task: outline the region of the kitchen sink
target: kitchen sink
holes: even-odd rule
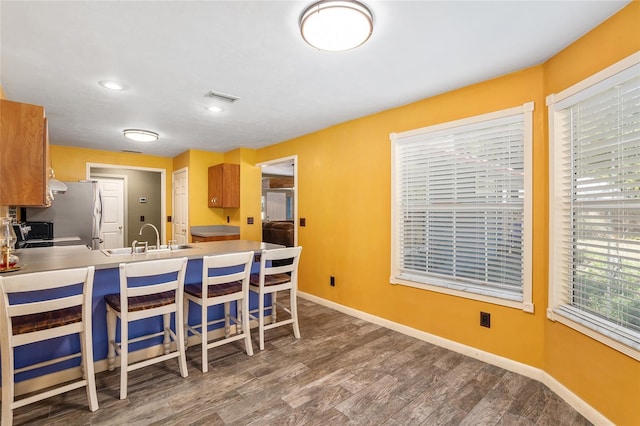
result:
[[[192,245],[186,244],[181,244],[177,245],[174,245],[170,247],[166,245],[161,245],[158,249],[153,246],[145,250],[145,246],[139,246],[135,247],[135,253],[132,249],[132,247],[126,247],[110,249],[101,249],[102,253],[108,256],[139,254],[156,253],[176,251],[194,248]]]

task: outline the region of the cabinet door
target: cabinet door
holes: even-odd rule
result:
[[[48,197],[48,175],[47,162],[48,142],[44,107],[4,100],[0,100],[0,182],[0,205],[33,206],[45,206],[50,204]]]
[[[208,207],[235,208],[239,207],[240,201],[240,184],[239,165],[224,163],[209,167],[208,172]]]

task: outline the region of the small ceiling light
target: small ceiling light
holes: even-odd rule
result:
[[[321,0],[307,7],[300,17],[299,24],[302,37],[309,44],[317,49],[329,51],[342,51],[352,49],[365,43],[371,36],[373,28],[373,17],[371,11],[363,4],[354,0]]]
[[[150,131],[138,129],[124,129],[124,136],[129,139],[139,142],[152,142],[157,140],[159,136],[157,133]]]
[[[107,80],[103,80],[98,83],[103,87],[112,90],[118,90],[116,91],[124,90],[128,87],[127,86],[117,81]]]
[[[211,112],[222,112],[223,110],[224,109],[218,106],[207,106],[209,107],[205,107],[205,109]]]

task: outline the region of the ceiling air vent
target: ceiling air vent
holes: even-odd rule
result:
[[[220,92],[219,92],[210,91],[205,94],[205,97],[209,98],[216,99],[227,102],[232,103],[240,99],[239,98],[239,97],[222,93]]]

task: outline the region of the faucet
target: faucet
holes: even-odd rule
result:
[[[142,235],[142,233],[145,227],[149,226],[153,228],[156,234],[156,249],[160,249],[160,240],[159,233],[158,229],[152,224],[150,223],[146,223],[140,228],[139,235]]]

